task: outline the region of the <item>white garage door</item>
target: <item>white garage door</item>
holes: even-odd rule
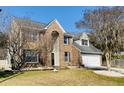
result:
[[[100,67],[101,65],[101,55],[94,55],[86,54],[82,54],[82,64],[86,67]]]

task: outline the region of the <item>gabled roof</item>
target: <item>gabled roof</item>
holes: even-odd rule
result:
[[[88,39],[88,37],[87,32],[80,32],[75,34],[74,35],[74,40],[79,40],[81,36],[83,36]]]
[[[102,51],[96,48],[91,44],[88,45],[90,46],[82,46],[77,43],[74,41],[73,45],[81,51],[81,53],[92,54],[102,54]]]
[[[66,33],[66,32],[62,26],[60,24],[57,19],[55,19],[53,20],[46,25],[45,29],[46,29],[54,22],[56,22],[60,28],[61,28],[64,33]]]
[[[66,33],[66,32],[62,26],[60,24],[57,19],[55,19],[49,22],[48,24],[39,22],[33,21],[29,19],[23,18],[19,18],[15,17],[14,20],[17,24],[18,25],[22,27],[31,28],[42,30],[44,30],[48,28],[53,22],[56,22],[60,28],[61,28],[64,33]]]
[[[47,25],[44,23],[36,22],[29,19],[21,18],[14,18],[14,20],[17,24],[18,25],[22,27],[27,27],[39,29],[45,29],[43,28]]]
[[[79,33],[74,34],[73,40],[74,39],[75,40],[79,40],[82,33],[81,32]]]
[[[78,39],[79,41],[81,37],[82,38],[88,40],[89,40],[88,33],[84,32],[80,32],[82,33],[78,33],[74,35],[74,40],[73,45],[80,50],[81,53],[92,54],[102,54],[102,51],[93,46],[89,41],[89,46],[86,46],[80,45],[77,43],[76,42]]]

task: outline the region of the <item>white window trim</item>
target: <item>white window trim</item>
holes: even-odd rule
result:
[[[39,40],[39,33],[38,32],[32,32],[31,37],[33,42],[35,42]],[[36,33],[36,41],[33,40],[34,34],[35,33]]]
[[[68,62],[70,62],[70,52],[68,52]]]
[[[67,61],[64,62],[70,62],[71,58],[70,60],[71,57],[70,52],[67,52]],[[64,54],[64,56],[65,56],[65,55]]]
[[[79,40],[81,41],[81,45],[84,46],[89,46],[89,40],[87,40],[87,45],[83,45],[82,42],[82,40],[86,40],[84,39]]]
[[[64,45],[69,45],[69,37],[67,37],[67,43],[65,44],[64,42]]]
[[[37,54],[37,61],[35,62],[32,61],[28,62],[25,63],[39,63],[39,59],[38,61],[39,57],[39,54]]]
[[[36,62],[32,61],[29,62],[25,61],[25,63],[39,63],[39,54],[37,54],[37,61]]]

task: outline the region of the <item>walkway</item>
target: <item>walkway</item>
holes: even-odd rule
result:
[[[112,71],[118,72],[122,74],[124,74],[124,69],[120,68],[111,68]]]
[[[124,74],[119,73],[114,71],[100,70],[95,70],[94,72],[97,74],[106,76],[113,77],[124,77]]]
[[[124,77],[124,69],[120,68],[116,68],[112,67],[111,70],[112,71],[107,71],[107,67],[103,66],[96,68],[98,70],[93,71],[97,74],[103,75],[107,76],[116,77]]]

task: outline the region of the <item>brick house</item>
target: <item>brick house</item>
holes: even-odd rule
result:
[[[48,67],[52,67],[65,68],[69,66],[74,66],[78,67],[81,65],[85,66],[86,67],[100,67],[102,64],[102,54],[101,50],[98,49],[93,46],[90,42],[88,35],[85,33],[81,33],[74,35],[65,31],[64,29],[56,19],[48,23],[48,24],[36,22],[28,19],[15,18],[12,20],[11,27],[11,32],[15,31],[18,32],[19,32],[19,34],[18,38],[22,38],[19,40],[25,40],[25,38],[27,42],[24,44],[23,48],[21,48],[20,52],[23,56],[22,57],[24,65],[23,63],[23,68],[29,68]],[[9,55],[9,63],[9,67],[11,67],[12,57]],[[12,36],[10,35],[9,35],[10,37]]]
[[[27,46],[25,47],[21,50],[23,55],[24,63],[24,67],[39,67],[44,66],[43,62],[44,64],[45,62],[45,66],[52,67],[57,66],[55,67],[63,68],[69,66],[79,66],[79,64],[81,61],[80,52],[73,44],[73,35],[72,35],[64,30],[64,29],[56,19],[52,21],[47,24],[35,22],[30,20],[18,18],[15,18],[12,22],[12,30],[15,30],[20,31],[20,37],[25,35],[28,39],[27,38],[28,48]],[[42,50],[40,53],[36,51],[38,50],[37,47],[39,47],[40,43],[41,44],[44,43],[45,43],[46,47],[47,48],[51,46],[52,50],[50,51],[49,52],[47,56],[46,55],[47,61],[44,62],[43,57],[44,55],[41,53],[45,51],[44,49],[40,49]],[[49,44],[52,43],[48,41],[53,40],[53,36],[55,38],[53,44]],[[45,37],[45,39],[42,38]]]

